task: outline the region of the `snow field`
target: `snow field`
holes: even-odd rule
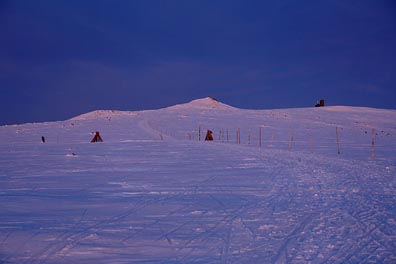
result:
[[[214,103],[207,98],[192,103],[154,111],[132,112],[99,111],[61,122],[0,127],[0,193],[2,209],[0,215],[0,261],[4,263],[394,263],[396,259],[396,208],[395,115],[394,111],[340,107],[317,109],[265,110],[241,110]],[[189,139],[188,134],[196,133],[200,126],[202,130],[201,140],[207,128],[215,132],[229,128],[229,143],[215,137],[215,142],[197,141],[197,137]],[[375,124],[376,159],[371,159],[371,123]],[[88,143],[96,129],[101,132],[104,143]],[[335,140],[335,126],[339,127],[341,154],[338,158]],[[241,132],[241,144],[235,144],[235,132],[238,127]],[[262,125],[262,148],[259,147],[258,132]],[[42,135],[46,135],[47,143],[39,143]],[[308,131],[312,132],[312,149],[310,142]],[[289,148],[291,129],[294,138]],[[247,136],[251,129],[250,145]]]

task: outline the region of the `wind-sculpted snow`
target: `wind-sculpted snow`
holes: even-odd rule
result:
[[[165,109],[135,113],[109,112],[106,117],[73,119],[61,122],[0,127],[0,196],[1,201],[0,224],[0,263],[396,263],[396,189],[395,112],[386,110],[338,109],[241,110],[233,108],[228,111],[183,107],[183,109]],[[202,141],[206,128],[215,131],[215,140],[211,142]],[[89,143],[93,131],[100,131],[104,143]],[[335,126],[338,126],[342,153],[338,156],[335,138]],[[375,157],[371,156],[372,127],[375,128]],[[235,132],[239,127],[241,134],[241,143],[236,145]],[[46,144],[39,143],[42,135],[46,136]],[[258,135],[261,126],[261,148]],[[228,128],[228,143],[225,132]],[[199,142],[199,129],[202,134]]]

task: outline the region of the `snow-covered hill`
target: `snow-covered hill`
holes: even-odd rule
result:
[[[236,109],[233,107],[225,104],[212,97],[205,97],[207,98],[197,99],[192,101],[188,103],[175,105],[175,106],[168,107],[167,109],[176,110],[190,110],[194,109],[194,110],[198,109],[207,110],[225,110]]]
[[[2,209],[0,213],[0,263],[317,263],[395,263],[396,257],[396,111],[370,108],[338,106],[318,108],[264,110],[249,110],[234,108],[209,97],[187,103],[156,110],[130,112],[126,111],[98,110],[65,121],[5,126],[0,126],[0,190]],[[89,143],[95,131],[100,131],[104,143]],[[203,140],[208,129],[213,130],[214,142],[207,142]],[[43,135],[46,142],[40,143]]]

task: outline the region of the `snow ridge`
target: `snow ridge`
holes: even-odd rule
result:
[[[129,115],[138,115],[136,114],[138,113],[129,111],[109,110],[97,110],[90,112],[71,118],[70,120],[82,120],[101,119],[107,119],[118,116]]]

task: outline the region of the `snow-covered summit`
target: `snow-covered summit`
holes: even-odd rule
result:
[[[179,104],[166,108],[169,109],[210,109],[223,110],[236,109],[233,107],[223,103],[212,97],[207,97],[205,98],[197,99],[185,104]]]
[[[204,98],[198,99],[192,101],[188,103],[180,104],[175,105],[164,108],[165,109],[177,110],[194,109],[209,109],[222,110],[237,109],[233,107],[223,103],[212,97],[208,97]],[[130,111],[108,110],[96,110],[83,114],[79,115],[75,117],[71,118],[71,120],[81,120],[104,119],[110,119],[116,117],[124,116],[128,116],[132,115],[133,116],[139,113],[135,111]],[[144,111],[139,111],[140,113]]]

